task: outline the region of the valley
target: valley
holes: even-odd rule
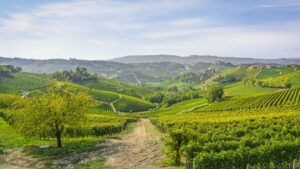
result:
[[[235,168],[288,168],[293,165],[299,165],[300,155],[300,123],[299,119],[300,107],[300,89],[299,78],[300,70],[297,64],[258,64],[236,65],[221,62],[211,63],[193,63],[189,70],[179,69],[171,74],[166,73],[163,69],[174,70],[166,66],[165,62],[153,63],[147,71],[149,76],[160,73],[159,80],[135,82],[96,74],[92,69],[83,67],[79,64],[74,64],[74,68],[64,66],[43,74],[25,70],[35,70],[30,65],[24,70],[18,67],[20,59],[13,65],[0,64],[0,168],[74,168],[78,169],[97,168],[117,169],[134,168],[147,168],[151,169],[162,168],[230,169]],[[150,63],[134,63],[136,67],[148,67]],[[136,81],[140,80],[140,73],[132,72]],[[155,66],[157,72],[153,74],[151,66]],[[119,69],[126,72],[128,68],[124,67]],[[93,63],[89,61],[79,61],[85,63]],[[167,65],[179,65],[174,62]],[[109,64],[122,64],[113,62]],[[117,74],[121,77],[122,73]]]

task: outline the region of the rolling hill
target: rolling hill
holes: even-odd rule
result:
[[[246,58],[228,57],[224,57],[205,55],[193,55],[181,57],[182,56],[170,55],[165,55],[162,54],[158,55],[138,55],[126,56],[118,58],[112,59],[112,61],[120,62],[121,63],[145,63],[166,62],[170,62],[181,63],[190,64],[198,62],[214,63],[222,61],[223,62],[229,62],[236,65],[247,64],[254,64],[256,63],[269,64],[273,63],[278,64],[300,64],[300,58],[288,59],[289,58],[271,59],[262,59]]]
[[[271,66],[273,67],[265,66],[260,66],[256,67],[252,66],[240,66],[226,69],[217,73],[209,79],[204,83],[199,84],[196,88],[199,87],[205,87],[206,85],[210,85],[216,83],[220,83],[226,85],[241,82],[245,84],[245,85],[249,85],[270,88],[285,88],[287,83],[291,86],[296,87],[300,85],[298,80],[300,72],[298,68],[293,68],[289,65],[284,65],[280,66]]]
[[[298,86],[297,88],[289,89],[275,92],[258,96],[254,96],[245,98],[228,98],[228,100],[226,100],[219,102],[210,104],[207,106],[199,108],[197,111],[225,111],[242,110],[249,109],[247,110],[253,109],[274,108],[278,108],[278,109],[286,107],[295,108],[299,108],[300,102],[300,89]]]
[[[128,85],[104,78],[100,78],[95,81],[87,81],[82,84],[77,84],[70,82],[61,82],[76,89],[80,91],[84,91],[90,95],[96,100],[102,103],[99,108],[105,111],[126,112],[132,112],[143,111],[156,107],[151,103],[142,99],[143,95],[145,95],[153,92],[147,89],[143,89],[137,86]],[[11,75],[7,77],[1,77],[0,82],[0,93],[14,94],[17,95],[29,96],[37,92],[38,93],[47,89],[53,79],[51,75],[19,72],[20,73],[11,73]],[[128,93],[129,95],[123,94]]]

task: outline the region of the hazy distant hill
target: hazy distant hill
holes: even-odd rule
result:
[[[85,60],[71,59],[67,60],[61,59],[37,60],[33,59],[11,58],[0,57],[0,64],[18,66],[22,67],[23,71],[27,72],[42,73],[53,73],[59,71],[74,69],[79,66],[81,67],[85,67],[91,72],[96,73],[101,76],[103,76],[125,82],[133,83],[150,82],[157,82],[175,76],[179,73],[186,72],[203,72],[208,69],[213,69],[218,70],[233,65],[226,63],[198,63],[188,64],[176,62],[169,62],[135,63],[122,63],[113,61],[89,60]]]
[[[172,62],[186,64],[190,64],[199,62],[214,63],[221,61],[225,62],[229,62],[236,65],[244,64],[261,63],[266,64],[270,63],[281,64],[300,64],[300,58],[294,59],[287,58],[275,59],[263,59],[245,58],[227,57],[223,57],[204,55],[194,55],[183,57],[178,56],[174,55],[134,55],[132,56],[126,56],[118,58],[112,59],[112,61],[114,61],[122,63],[144,63],[165,62]]]

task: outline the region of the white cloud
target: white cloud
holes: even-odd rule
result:
[[[14,57],[47,58],[60,57],[64,58],[75,57],[85,59],[104,59],[126,55],[135,54],[150,54],[161,53],[182,55],[199,54],[212,54],[224,56],[242,56],[261,57],[265,56],[282,57],[293,57],[298,56],[300,43],[297,38],[300,34],[300,26],[297,24],[278,25],[248,26],[227,26],[217,27],[217,19],[204,16],[198,16],[184,17],[180,15],[175,17],[174,14],[200,7],[208,2],[205,0],[172,0],[150,1],[145,0],[136,2],[130,1],[90,0],[82,1],[73,1],[47,4],[24,12],[19,12],[13,13],[7,18],[0,18],[0,55]]]
[[[300,6],[300,4],[299,0],[286,0],[284,1],[278,1],[261,4],[260,3],[259,7],[264,8],[280,8],[295,7]]]

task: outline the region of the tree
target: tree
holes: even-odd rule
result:
[[[214,86],[209,87],[206,92],[206,97],[207,101],[211,103],[211,102],[220,101],[222,98],[224,93],[223,88],[223,87],[218,85],[214,85]]]
[[[78,67],[74,70],[59,72],[55,72],[53,75],[53,77],[55,80],[62,81],[66,80],[74,82],[79,83],[86,81],[92,81],[97,80],[97,74],[93,73],[94,74],[89,73],[86,68],[82,67]]]
[[[62,138],[64,131],[66,127],[71,127],[77,129],[83,126],[86,120],[86,116],[85,115],[89,110],[95,106],[95,103],[90,96],[82,92],[76,92],[71,88],[57,82],[55,82],[48,88],[47,92],[40,96],[35,96],[31,98],[23,98],[17,101],[13,106],[16,113],[14,116],[13,124],[21,133],[28,137],[55,137],[57,142],[57,147],[60,148],[62,147]]]
[[[283,85],[287,88],[291,88],[292,86],[293,85],[289,82],[287,82]]]
[[[162,102],[164,98],[164,94],[160,93],[157,93],[150,95],[147,97],[150,102],[157,103],[161,103]]]

